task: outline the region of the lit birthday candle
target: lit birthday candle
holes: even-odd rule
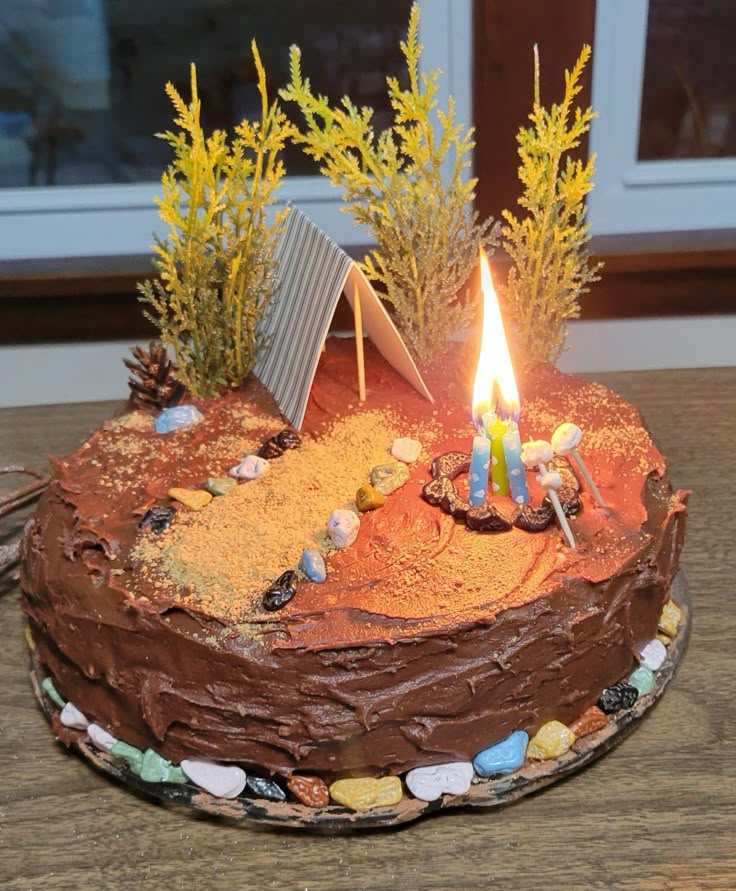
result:
[[[513,501],[518,504],[529,503],[529,494],[526,479],[526,468],[521,458],[521,443],[518,425],[512,417],[507,423],[507,429],[502,438],[506,467],[506,471]]]
[[[491,441],[484,435],[480,433],[473,438],[469,478],[469,494],[468,501],[471,506],[479,506],[485,504],[487,500],[487,493],[491,455]]]

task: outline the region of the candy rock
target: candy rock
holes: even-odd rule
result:
[[[371,472],[371,483],[381,494],[387,496],[403,486],[409,480],[409,472],[405,464],[398,462],[394,462],[375,466]]]
[[[608,719],[605,713],[596,706],[591,706],[578,718],[570,725],[570,729],[575,735],[578,738],[588,735],[602,728],[608,723]]]
[[[644,665],[641,665],[630,674],[627,682],[637,689],[640,696],[648,694],[654,688],[654,675],[652,670]]]
[[[91,723],[87,728],[87,735],[97,747],[109,753],[116,744],[118,740],[97,724]]]
[[[364,512],[374,510],[384,505],[386,501],[386,497],[371,484],[365,484],[357,490],[355,501],[359,511]]]
[[[186,759],[181,761],[180,766],[185,775],[195,784],[213,796],[225,798],[235,798],[244,790],[246,782],[246,775],[242,768],[235,765],[225,765],[201,759]]]
[[[273,582],[264,594],[262,600],[263,607],[269,611],[276,611],[284,607],[296,594],[297,573],[293,570],[287,570],[279,576],[277,580]]]
[[[67,702],[64,706],[60,714],[60,720],[63,725],[69,728],[81,730],[85,730],[89,726],[89,722],[85,715],[71,702]]]
[[[605,714],[611,714],[622,709],[627,709],[632,707],[638,698],[638,691],[636,687],[626,682],[618,682],[603,690],[598,701],[598,706]]]
[[[273,801],[284,801],[286,798],[286,794],[282,788],[275,782],[266,778],[251,775],[247,775],[246,780],[246,786],[248,790],[258,797]]]
[[[330,796],[336,802],[357,811],[366,810],[377,807],[388,807],[398,804],[402,797],[402,791],[401,780],[395,776],[379,778],[351,778],[338,780],[329,787]]]
[[[189,489],[177,487],[172,487],[167,491],[168,496],[195,511],[200,510],[211,502],[213,497],[210,493],[201,489]]]
[[[664,605],[659,621],[659,630],[670,637],[674,637],[682,618],[682,611],[678,605],[670,598]]]
[[[204,484],[204,489],[214,496],[224,496],[230,493],[237,485],[236,479],[231,478],[217,478],[209,477]]]
[[[60,695],[56,689],[51,677],[45,677],[41,684],[41,687],[44,693],[57,705],[61,708],[66,704],[65,700]]]
[[[268,472],[270,466],[269,461],[256,455],[246,455],[240,463],[228,471],[229,475],[241,479],[252,480]]]
[[[554,454],[552,447],[549,442],[542,440],[535,440],[522,443],[521,458],[523,463],[528,469],[532,469],[538,466],[540,462],[545,463],[551,460]]]
[[[391,449],[391,453],[394,458],[407,464],[412,464],[417,460],[421,452],[422,445],[420,441],[407,437],[394,438]]]
[[[659,640],[653,639],[646,644],[640,651],[638,655],[640,663],[653,671],[658,670],[665,661],[667,654],[665,645]]]
[[[185,404],[164,409],[156,418],[154,423],[154,427],[157,433],[164,434],[177,430],[193,426],[203,420],[203,416],[199,410],[194,406],[190,404]]]
[[[582,433],[581,429],[572,423],[567,422],[558,426],[551,438],[551,445],[555,453],[559,455],[566,455],[578,446],[582,438]]]
[[[172,765],[171,762],[164,758],[153,750],[149,748],[145,751],[139,773],[141,779],[147,782],[185,782],[186,778],[180,768]]]
[[[551,721],[544,724],[530,741],[526,753],[528,759],[543,760],[558,757],[568,751],[575,739],[575,734],[565,725],[558,721]]]
[[[299,561],[298,568],[310,581],[317,583],[323,583],[326,579],[326,567],[324,559],[321,553],[315,549],[305,549],[302,553]]]
[[[522,730],[514,732],[499,742],[479,752],[474,759],[473,764],[476,773],[483,778],[496,774],[505,774],[515,771],[523,764],[529,739],[528,734]]]
[[[337,509],[332,511],[328,520],[327,529],[328,534],[336,549],[344,549],[348,547],[356,540],[360,526],[360,519],[356,514],[348,510]]]
[[[288,789],[304,804],[309,807],[318,808],[323,808],[329,806],[329,790],[327,785],[319,776],[292,775],[287,782]]]
[[[444,794],[460,795],[466,793],[470,788],[474,772],[472,763],[467,762],[452,762],[443,764],[416,768],[409,771],[405,778],[407,788],[415,797],[425,801],[433,801],[439,798]]]
[[[140,775],[143,763],[144,755],[143,751],[127,743],[121,741],[117,741],[110,747],[110,753],[117,758],[124,760],[135,774]]]

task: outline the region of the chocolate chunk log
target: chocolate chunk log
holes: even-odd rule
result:
[[[438,506],[446,496],[451,496],[456,495],[455,489],[450,479],[445,476],[440,476],[423,485],[422,496],[430,505]]]
[[[481,506],[472,507],[466,512],[465,520],[467,527],[472,530],[482,532],[503,532],[512,529],[512,524],[506,519],[491,505],[479,505]]]
[[[297,573],[292,570],[287,570],[268,588],[263,597],[262,601],[264,609],[271,611],[275,611],[280,609],[284,606],[293,598],[296,593],[296,589]]]
[[[436,479],[443,476],[453,480],[462,473],[468,473],[470,466],[470,460],[467,454],[459,452],[450,452],[441,455],[433,459],[430,468],[432,476]]]
[[[522,506],[517,509],[512,520],[514,526],[528,532],[539,532],[544,530],[550,526],[554,520],[555,514],[554,508],[547,497],[540,506],[534,507],[528,504]]]

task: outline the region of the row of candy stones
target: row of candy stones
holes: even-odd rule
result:
[[[479,752],[471,762],[455,762],[416,768],[404,775],[405,788],[416,798],[429,802],[446,795],[461,795],[468,792],[473,781],[516,772],[528,760],[542,761],[559,757],[567,752],[576,740],[603,728],[611,714],[632,707],[638,697],[650,693],[654,686],[654,674],[665,662],[667,645],[676,633],[683,614],[676,603],[670,599],[664,606],[659,622],[659,635],[638,652],[639,664],[626,679],[604,690],[598,702],[568,727],[558,721],[546,722],[530,740],[525,731],[515,731],[503,740]],[[176,766],[151,749],[144,752],[115,738],[100,726],[89,721],[80,710],[59,695],[48,676],[41,684],[44,693],[61,709],[60,720],[64,726],[84,731],[95,746],[124,761],[135,775],[150,783],[192,783],[213,796],[231,799],[240,796],[246,788],[252,796],[273,801],[286,801],[286,791],[271,779],[246,773],[241,767],[198,759],[186,759]],[[286,782],[288,790],[305,806],[322,809],[332,802],[356,811],[398,805],[403,796],[403,785],[399,776],[351,778],[338,780],[328,786],[320,777],[294,774]],[[29,633],[29,646],[35,647]]]

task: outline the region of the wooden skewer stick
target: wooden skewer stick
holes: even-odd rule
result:
[[[365,402],[366,396],[363,334],[361,305],[358,285],[354,284],[353,303],[354,322],[356,342],[356,355],[358,371],[359,397],[359,402]]]

